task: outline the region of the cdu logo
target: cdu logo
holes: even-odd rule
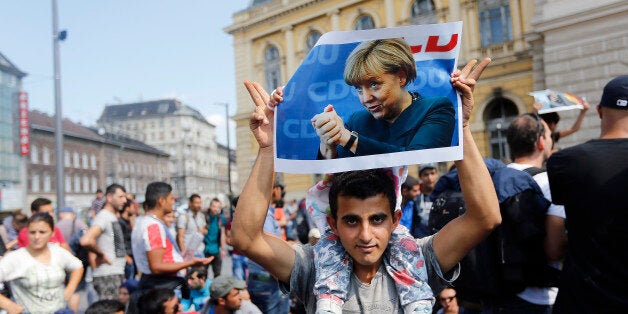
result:
[[[622,99],[618,99],[617,102],[617,106],[622,107],[626,107],[628,104],[628,100]]]

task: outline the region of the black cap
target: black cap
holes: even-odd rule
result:
[[[623,75],[615,78],[608,82],[604,88],[601,100],[599,105],[602,107],[606,107],[619,109],[628,110],[628,75]]]

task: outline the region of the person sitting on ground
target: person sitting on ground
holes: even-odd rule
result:
[[[180,302],[184,311],[200,311],[209,298],[210,294],[209,289],[212,281],[208,279],[208,270],[206,266],[194,266],[189,268],[186,275],[188,286],[190,290],[190,299],[182,298]]]
[[[259,314],[263,313],[252,303],[244,298],[248,293],[246,293],[246,281],[238,280],[232,276],[221,275],[221,276],[214,278],[214,279],[210,287],[210,298],[202,312],[202,313],[221,314],[233,313],[240,314]]]
[[[159,288],[150,290],[139,298],[137,306],[140,314],[176,314],[181,313],[181,305],[179,304],[179,300],[172,289]]]
[[[48,245],[53,234],[54,226],[53,218],[47,213],[37,213],[29,218],[27,228],[29,245],[7,254],[0,261],[0,282],[11,282],[11,289],[15,302],[0,294],[0,307],[10,313],[52,313],[66,308],[67,302],[73,294],[83,274],[83,267],[81,261],[65,250],[56,245]],[[66,277],[66,272],[70,272],[69,279],[64,289],[64,281]]]

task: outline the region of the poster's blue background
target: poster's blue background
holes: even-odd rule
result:
[[[355,89],[344,82],[343,75],[345,62],[350,53],[360,42],[330,45],[319,45],[314,47],[285,87],[284,92],[284,100],[277,108],[276,144],[278,158],[300,160],[315,160],[319,146],[319,139],[309,120],[315,115],[322,112],[328,104],[332,104],[344,122],[357,110],[364,110],[360,102]],[[423,97],[444,96],[452,100],[458,118],[457,96],[449,80],[450,75],[453,71],[454,59],[436,59],[438,60],[417,61],[417,79],[407,86],[407,90],[420,93]],[[452,140],[452,146],[458,146],[458,128],[456,124]]]

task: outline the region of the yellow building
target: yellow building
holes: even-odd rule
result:
[[[485,71],[475,91],[476,104],[471,119],[471,126],[477,143],[484,156],[507,158],[506,140],[503,131],[514,116],[531,110],[533,99],[526,94],[534,89],[531,49],[523,36],[529,31],[534,12],[534,1],[514,0],[253,0],[249,7],[233,14],[233,24],[224,29],[233,36],[237,93],[237,113],[233,118],[237,123],[237,173],[240,178],[247,178],[257,153],[256,142],[250,134],[248,121],[253,105],[242,83],[245,80],[259,81],[270,91],[287,82],[321,34],[330,31],[377,28],[456,21],[463,21],[463,38],[459,65],[464,65],[467,61],[487,56],[493,59],[491,66]],[[283,174],[288,199],[301,197],[317,178],[310,175]],[[416,167],[412,167],[410,173],[416,176]]]

